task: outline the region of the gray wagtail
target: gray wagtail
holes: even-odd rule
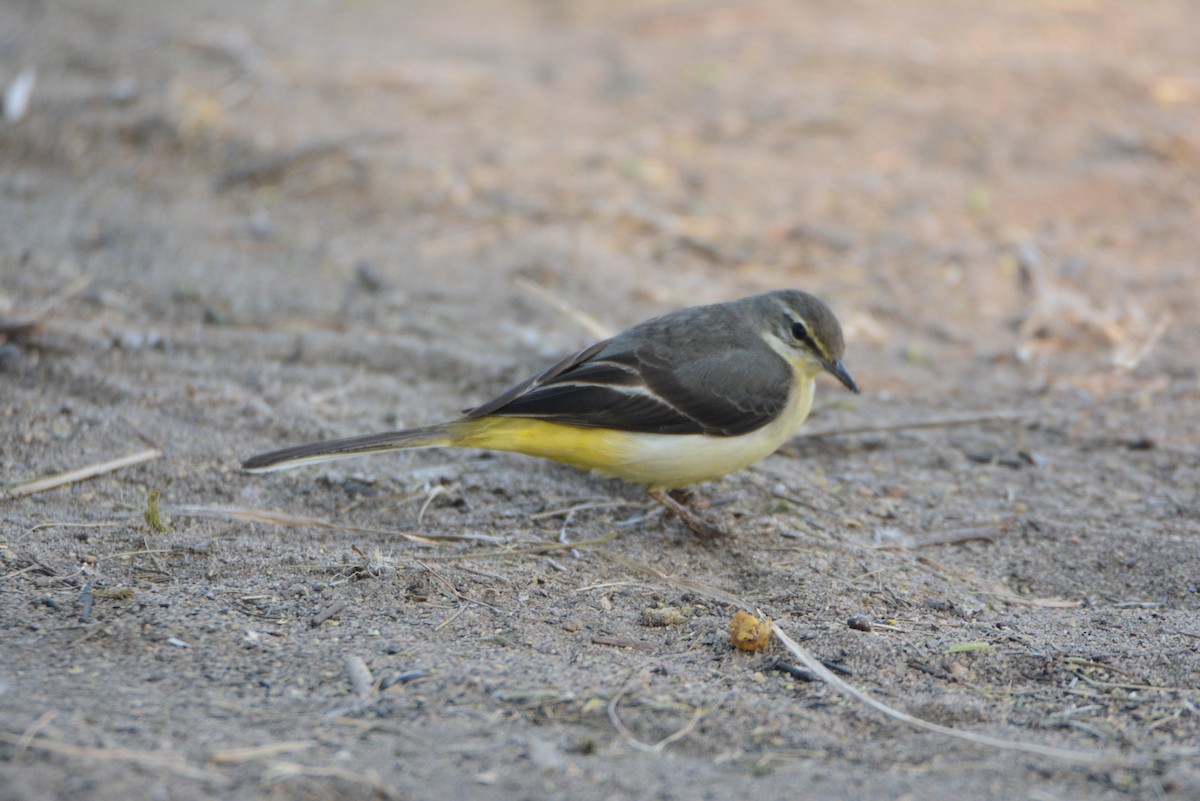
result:
[[[647,321],[574,354],[448,423],[296,446],[250,457],[241,468],[257,473],[389,450],[449,446],[508,451],[555,460],[649,487],[650,494],[701,535],[720,533],[666,492],[742,469],[772,453],[796,431],[811,410],[816,375],[826,370],[854,393],[859,389],[841,362],[844,348],[842,329],[830,309],[816,297],[800,291],[779,290],[730,302],[682,309]]]

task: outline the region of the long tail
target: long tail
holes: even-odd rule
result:
[[[403,449],[444,446],[456,444],[458,440],[455,429],[460,423],[447,423],[431,426],[300,445],[253,456],[245,460],[241,466],[245,472],[260,473],[293,468],[300,465],[321,463],[371,453]]]

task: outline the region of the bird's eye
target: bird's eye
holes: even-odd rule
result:
[[[797,321],[792,324],[792,333],[795,339],[806,344],[813,344],[809,333],[803,322]]]

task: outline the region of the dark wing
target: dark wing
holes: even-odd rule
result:
[[[466,414],[469,419],[489,415],[537,418],[573,425],[649,433],[734,436],[752,431],[772,421],[787,403],[792,383],[791,369],[783,358],[764,346],[753,350],[729,350],[727,346],[700,348],[655,347],[647,343],[636,345],[621,337],[584,350]],[[667,352],[686,355],[673,360],[665,357]]]

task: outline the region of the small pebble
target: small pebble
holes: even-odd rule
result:
[[[404,684],[425,678],[429,675],[427,671],[420,669],[413,669],[386,677],[380,681],[380,689],[384,690],[392,686],[399,684]]]
[[[36,70],[32,67],[26,67],[11,81],[4,88],[2,98],[0,98],[0,111],[2,111],[4,122],[13,123],[20,121],[25,115],[28,110],[36,81]]]
[[[531,762],[541,770],[550,771],[557,771],[566,767],[566,759],[556,745],[548,741],[540,739],[532,739],[529,744],[529,757]]]
[[[642,610],[641,623],[646,626],[653,627],[663,627],[681,624],[686,619],[683,611],[677,607],[661,607]]]
[[[847,621],[847,625],[852,629],[868,632],[873,631],[873,625],[870,619],[864,615],[853,615]]]
[[[362,261],[355,265],[355,279],[358,286],[369,294],[376,294],[386,287],[386,283],[380,271],[372,264],[368,262]]]
[[[0,373],[15,367],[19,361],[22,355],[20,347],[12,342],[0,345]]]
[[[118,79],[109,85],[106,95],[109,101],[119,105],[126,105],[132,103],[138,99],[139,93],[139,88],[137,83],[131,78],[126,77]]]
[[[274,230],[271,224],[269,213],[265,210],[259,210],[254,213],[249,222],[249,232],[252,238],[259,241],[267,241],[273,239],[274,235]]]

